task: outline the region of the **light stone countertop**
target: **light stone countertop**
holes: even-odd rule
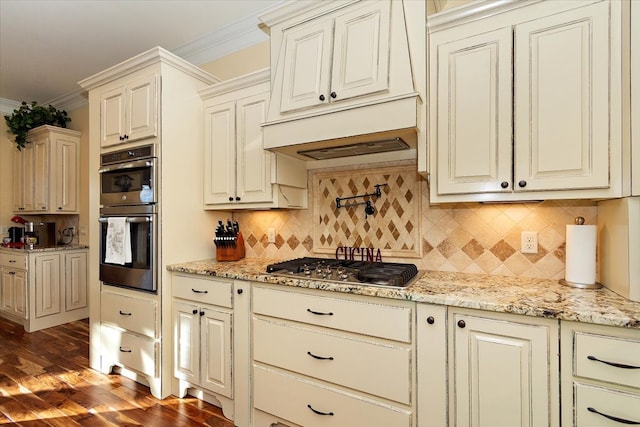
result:
[[[592,290],[571,288],[552,280],[432,271],[425,271],[422,277],[405,289],[395,289],[382,287],[344,284],[274,276],[266,273],[266,265],[283,260],[249,258],[234,262],[218,262],[213,259],[175,264],[167,267],[170,271],[181,272],[287,286],[404,300],[533,316],[640,329],[640,302],[633,302],[618,295],[606,288]]]
[[[0,250],[4,251],[8,251],[10,253],[33,253],[46,252],[66,250],[70,250],[87,249],[88,245],[71,244],[69,245],[41,246],[35,246],[31,249],[25,248],[12,248],[8,247],[0,246]]]

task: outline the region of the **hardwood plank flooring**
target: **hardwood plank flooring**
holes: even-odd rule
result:
[[[104,375],[88,367],[88,346],[89,334],[88,321],[78,321],[32,333],[26,333],[21,325],[0,318],[0,425],[12,425],[33,427],[48,426],[190,426],[233,427],[233,423],[226,419],[219,408],[191,397],[181,399],[173,396],[160,401],[151,395],[148,388],[120,375]]]

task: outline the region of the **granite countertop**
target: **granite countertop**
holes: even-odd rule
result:
[[[1,246],[0,244],[0,250],[22,253],[34,253],[65,250],[70,250],[85,249],[89,247],[87,245],[71,244],[69,245],[41,246],[35,246],[31,249],[26,248],[16,248]]]
[[[595,290],[570,288],[553,280],[432,271],[427,271],[416,281],[405,289],[393,289],[373,286],[351,285],[293,278],[277,277],[266,273],[266,265],[283,260],[249,258],[234,262],[218,262],[213,259],[176,264],[166,267],[171,271],[229,278],[265,283],[395,299],[518,314],[640,329],[640,302],[634,302],[624,298],[605,288]]]

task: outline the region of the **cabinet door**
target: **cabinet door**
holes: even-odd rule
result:
[[[319,19],[297,26],[285,31],[284,38],[285,51],[284,56],[283,84],[280,111],[286,112],[328,103],[329,99],[329,84],[331,65],[331,60],[333,21],[328,19]]]
[[[545,426],[558,425],[549,409],[558,402],[552,402],[550,373],[554,366],[558,371],[558,363],[551,363],[549,345],[551,341],[550,328],[545,326],[513,322],[458,313],[453,313],[451,320],[453,339],[450,358],[452,365],[452,381],[450,388],[453,410],[453,425],[480,427]]]
[[[13,281],[14,313],[25,319],[28,317],[27,294],[27,285],[26,272],[24,271],[17,270],[13,276]]]
[[[14,293],[13,289],[14,277],[16,273],[14,270],[4,268],[0,270],[0,309],[4,311],[10,312],[14,311]]]
[[[199,366],[201,353],[200,348],[200,309],[198,305],[178,302],[173,302],[174,330],[174,377],[187,381],[193,384],[198,384],[200,374],[200,370]]]
[[[561,189],[609,188],[609,2],[602,2],[539,19],[515,26],[515,102],[515,152],[514,181],[518,190],[560,190]]]
[[[55,143],[55,179],[51,188],[54,205],[49,208],[58,212],[75,212],[78,210],[77,203],[77,198],[79,181],[78,176],[78,161],[79,157],[78,144],[74,141],[67,140],[62,137],[58,137]]]
[[[505,28],[437,46],[437,85],[435,89],[437,118],[436,151],[434,155],[437,160],[437,179],[436,190],[438,194],[453,194],[510,191],[512,179],[512,33],[511,28]]]
[[[201,309],[204,314],[201,315],[201,349],[200,353],[201,359],[201,385],[205,388],[228,397],[232,398],[231,368],[232,370],[231,357],[231,313],[217,310],[210,307],[205,306]]]
[[[49,136],[43,136],[38,138],[33,142],[34,146],[33,197],[34,197],[34,211],[39,212],[46,212],[50,208],[49,199],[49,174],[50,140]]]
[[[228,203],[234,200],[236,196],[236,155],[235,151],[236,141],[236,125],[235,102],[229,102],[205,107],[204,116],[204,168],[205,172],[204,193],[204,204],[217,204]]]
[[[60,313],[61,307],[60,258],[60,254],[42,254],[34,257],[35,263],[35,268],[33,278],[33,284],[35,291],[35,316],[40,317]]]
[[[391,2],[375,2],[339,16],[335,20],[333,57],[330,92],[328,95],[331,101],[339,101],[388,89],[389,74],[390,30],[390,14]]]
[[[126,119],[125,115],[126,97],[125,87],[121,86],[103,93],[100,100],[101,128],[100,139],[102,148],[124,142],[120,139],[126,133],[125,128]]]
[[[272,200],[271,172],[271,164],[273,154],[263,149],[263,136],[261,124],[265,122],[268,92],[239,100],[236,105],[237,117],[237,138],[236,143],[237,171],[236,193],[241,203],[268,202]]]
[[[640,196],[640,3],[636,2],[630,2],[631,14],[631,91],[631,125],[632,174],[632,195]]]
[[[64,284],[65,288],[65,310],[68,311],[86,307],[87,305],[87,252],[81,252],[79,253],[69,253],[65,254]]]
[[[13,208],[14,212],[19,213],[33,210],[33,162],[34,148],[33,144],[28,144],[20,151],[16,149],[14,153],[13,174],[12,173],[13,183]]]
[[[158,77],[154,74],[144,77],[129,84],[126,89],[127,99],[126,143],[141,139],[157,136],[158,126]]]

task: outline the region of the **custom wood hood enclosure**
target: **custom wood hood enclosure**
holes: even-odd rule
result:
[[[425,114],[426,73],[425,68],[425,1],[383,1],[370,2],[353,1],[311,2],[293,2],[259,17],[269,29],[271,40],[271,98],[264,128],[264,147],[304,159],[331,158],[362,154],[426,147],[422,126]],[[323,148],[321,153],[306,155],[299,152]],[[334,148],[347,146],[346,150]]]

